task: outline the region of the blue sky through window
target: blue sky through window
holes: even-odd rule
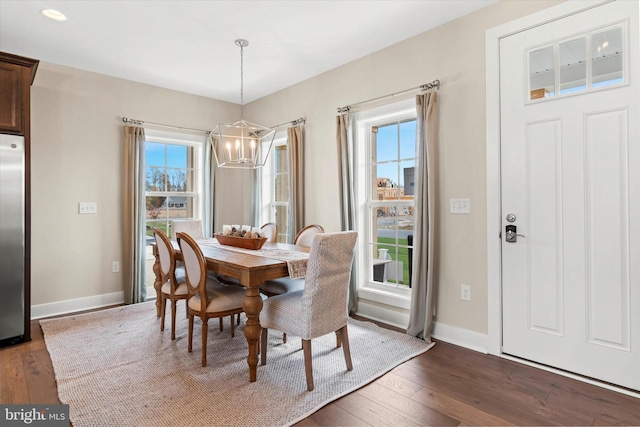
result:
[[[400,186],[404,186],[404,177],[403,168],[415,166],[415,159],[416,124],[415,120],[405,122],[392,124],[378,127],[376,158],[376,162],[394,161],[390,163],[377,165],[377,176],[380,178],[390,178],[392,181]],[[398,161],[403,159],[413,159],[410,161],[404,161],[400,162],[400,169],[398,169]]]
[[[175,145],[151,142],[146,142],[145,147],[145,160],[147,166],[154,166],[176,168],[187,168],[187,157],[188,147],[181,145]]]

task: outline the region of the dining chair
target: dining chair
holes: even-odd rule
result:
[[[263,308],[260,314],[260,323],[262,327],[261,342],[261,365],[266,365],[267,355],[268,329],[276,329],[302,338],[302,342],[307,388],[310,392],[314,389],[312,363],[311,339],[335,332],[340,334],[346,364],[348,372],[353,369],[350,351],[347,328],[348,316],[348,293],[357,232],[353,231],[340,232],[317,234],[312,242],[303,290],[272,297],[263,302]]]
[[[166,234],[158,228],[153,228],[154,236],[158,250],[160,262],[160,269],[162,285],[160,294],[161,298],[160,306],[161,308],[161,331],[164,331],[166,306],[167,299],[171,300],[172,326],[171,340],[175,340],[175,333],[177,301],[184,299],[187,306],[188,292],[185,275],[185,270],[183,266],[178,266],[176,259],[175,251],[172,243]],[[207,276],[206,288],[212,289],[225,286],[213,277]],[[220,330],[223,331],[223,325],[220,321]]]
[[[266,241],[270,242],[275,243],[277,242],[278,232],[278,228],[276,223],[271,222],[269,223],[265,223],[261,228],[262,233],[264,233],[264,235],[268,240]]]
[[[202,220],[198,219],[193,219],[191,220],[173,220],[172,224],[174,236],[176,236],[179,232],[188,234],[195,239],[198,240],[204,239],[204,232]]]
[[[304,279],[291,279],[286,277],[265,281],[260,287],[261,293],[268,297],[269,297],[302,290],[304,287]],[[310,247],[315,235],[319,233],[324,233],[324,229],[321,225],[313,224],[305,227],[296,234],[293,244],[300,246]],[[287,337],[286,333],[283,333],[283,342],[287,343]]]
[[[188,311],[188,328],[189,332],[188,345],[188,352],[192,352],[192,345],[194,317],[199,316],[202,322],[202,366],[206,366],[206,360],[208,325],[208,319],[213,318],[221,319],[225,316],[231,316],[231,336],[235,337],[235,329],[234,316],[239,315],[244,311],[242,307],[245,294],[244,288],[233,286],[222,286],[214,288],[206,288],[207,277],[206,261],[201,249],[193,238],[187,234],[178,232],[177,237],[182,254],[185,268],[185,274],[189,297],[187,305]]]
[[[176,306],[178,300],[185,300],[185,305],[188,298],[188,291],[185,279],[185,272],[183,267],[177,267],[176,262],[175,251],[169,238],[164,232],[157,228],[153,228],[154,236],[159,256],[160,263],[160,272],[162,284],[160,295],[161,299],[160,303],[161,311],[161,331],[164,331],[165,322],[166,302],[168,298],[171,302],[171,311],[172,315],[171,326],[171,339],[175,340]]]

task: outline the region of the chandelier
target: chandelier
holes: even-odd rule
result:
[[[254,169],[264,166],[275,138],[276,130],[245,121],[242,114],[244,89],[243,84],[244,75],[243,64],[243,50],[248,44],[248,40],[239,39],[234,42],[240,49],[241,66],[240,71],[240,102],[241,112],[239,121],[219,124],[209,135],[218,167],[226,168]]]

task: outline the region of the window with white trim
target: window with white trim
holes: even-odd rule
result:
[[[262,169],[262,215],[263,223],[270,222],[276,223],[278,228],[278,237],[276,241],[286,243],[289,229],[289,172],[287,142],[287,135],[286,131],[279,131],[275,137],[269,160]]]
[[[399,307],[408,308],[411,291],[410,287],[414,230],[414,174],[416,162],[416,118],[415,101],[410,99],[354,114],[356,157],[356,185],[359,239],[358,264],[360,283],[359,296]]]
[[[147,245],[154,242],[153,235],[153,228],[158,228],[165,232],[169,237],[173,239],[172,221],[178,219],[204,219],[204,199],[203,195],[204,187],[204,148],[205,138],[201,135],[194,135],[152,130],[145,130],[145,230]]]

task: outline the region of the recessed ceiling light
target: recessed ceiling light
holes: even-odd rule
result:
[[[67,17],[62,13],[56,10],[52,9],[46,9],[41,11],[41,14],[50,19],[57,21],[66,21]]]

